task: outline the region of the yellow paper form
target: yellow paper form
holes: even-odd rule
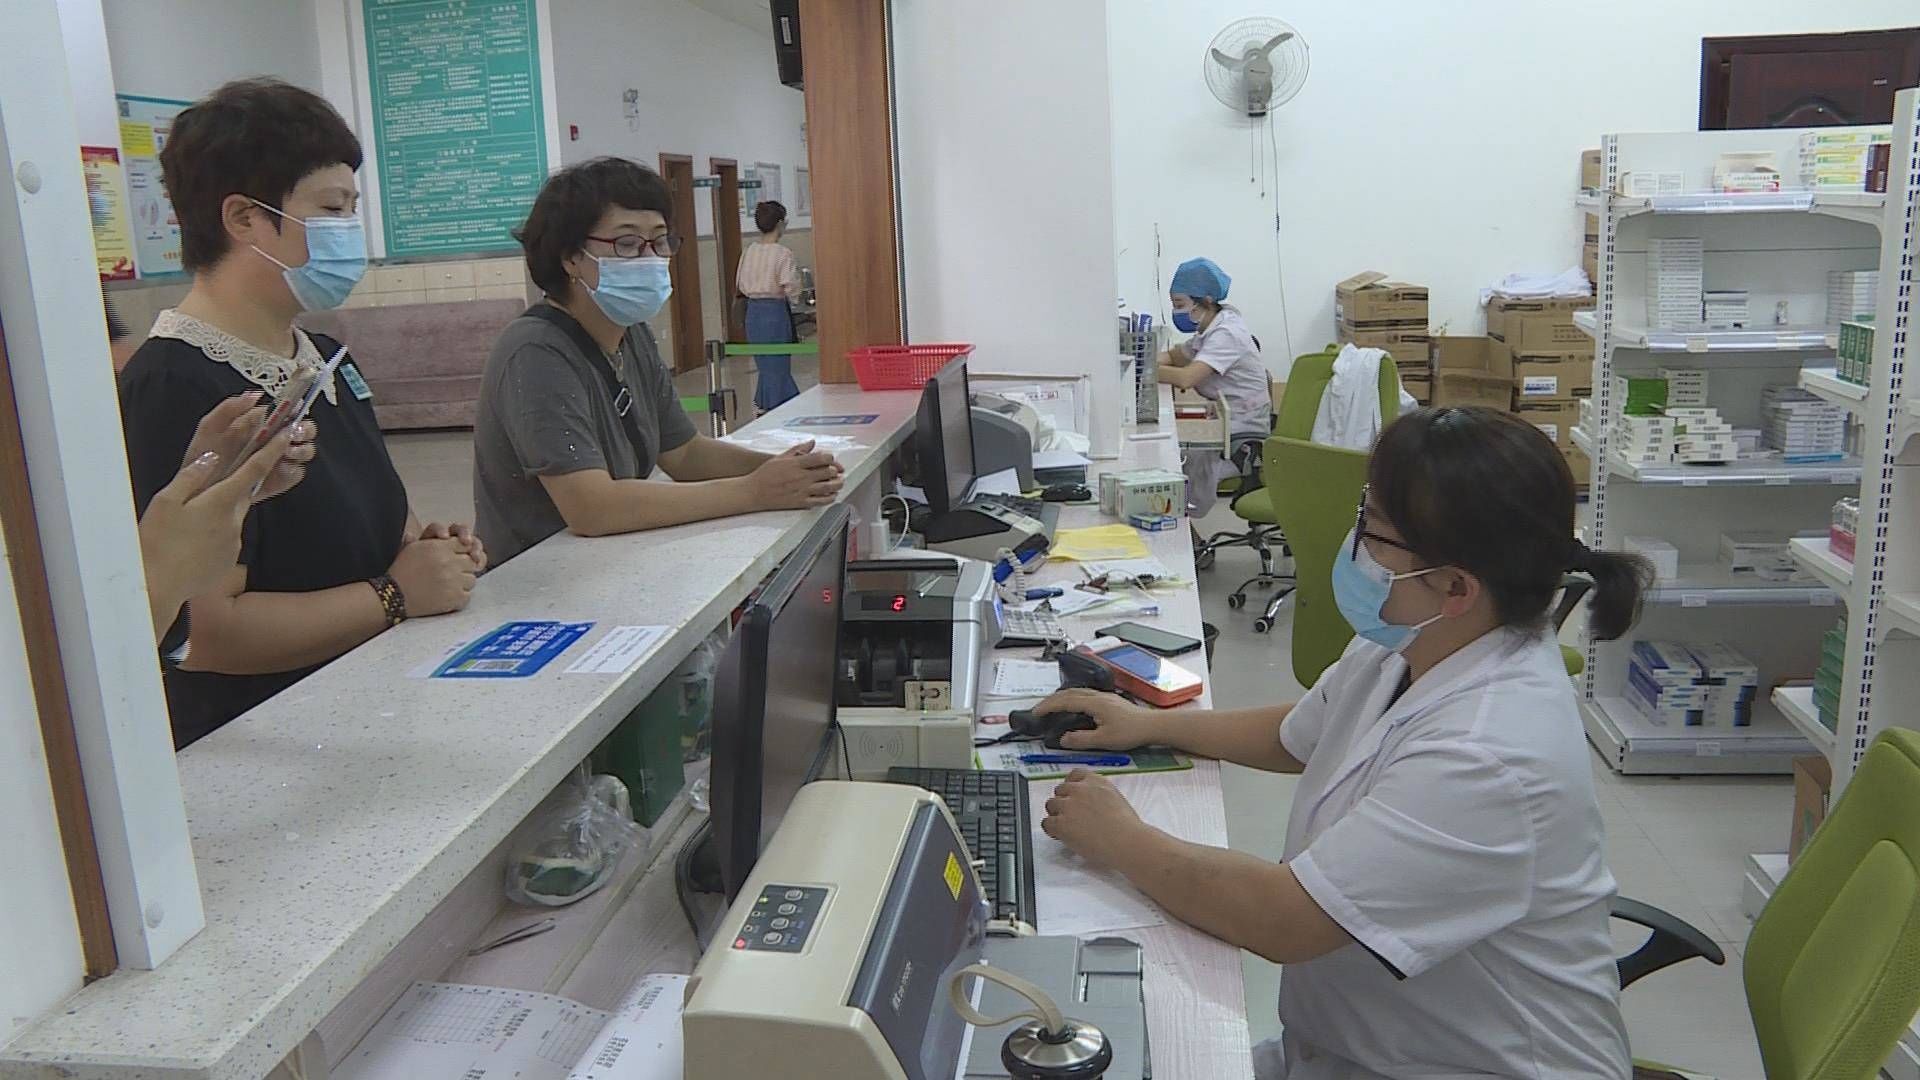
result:
[[[1075,561],[1145,558],[1150,554],[1137,530],[1125,523],[1102,526],[1057,530],[1048,558]]]

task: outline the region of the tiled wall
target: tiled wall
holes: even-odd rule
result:
[[[377,307],[487,299],[529,300],[533,296],[523,258],[512,257],[376,266],[370,269],[343,306],[350,307]]]

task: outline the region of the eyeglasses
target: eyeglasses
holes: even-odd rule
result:
[[[1357,510],[1353,549],[1350,553],[1350,559],[1356,560],[1363,540],[1372,540],[1412,554],[1419,554],[1403,542],[1368,531],[1366,527],[1367,504],[1371,486],[1364,484]]]
[[[624,259],[638,258],[650,251],[662,257],[672,257],[681,247],[682,237],[672,234],[665,234],[651,239],[635,235],[626,235],[611,238],[588,235],[586,239],[611,245],[615,256]]]

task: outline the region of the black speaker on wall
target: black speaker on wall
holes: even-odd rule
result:
[[[796,89],[804,89],[800,31],[799,0],[770,0],[770,5],[779,78],[784,85]]]

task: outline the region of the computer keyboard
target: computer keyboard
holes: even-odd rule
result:
[[[972,501],[998,505],[1038,520],[1044,520],[1047,508],[1051,505],[1038,498],[1029,498],[1015,495],[993,494],[975,495]]]
[[[1046,610],[1018,610],[1011,608],[1002,608],[999,618],[1000,636],[995,648],[1030,646],[1040,646],[1068,640],[1067,631],[1056,614]]]
[[[1038,930],[1030,815],[1027,778],[1016,771],[974,770],[896,766],[888,769],[887,781],[915,785],[941,795],[959,826],[978,869],[998,929]]]

